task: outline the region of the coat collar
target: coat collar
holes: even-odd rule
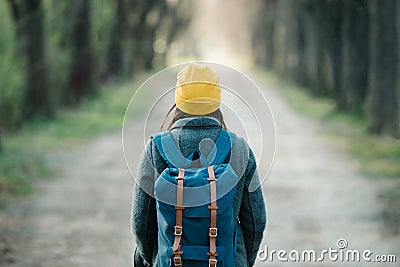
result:
[[[214,126],[221,127],[221,123],[216,119],[212,117],[193,117],[191,118],[183,118],[178,120],[172,125],[171,129],[175,128],[190,127],[207,127]]]

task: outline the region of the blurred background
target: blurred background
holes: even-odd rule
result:
[[[276,244],[275,249],[300,247],[307,245],[319,247],[336,241],[338,233],[349,228],[355,231],[354,242],[359,245],[378,243],[382,253],[398,253],[400,224],[400,2],[396,0],[220,0],[72,0],[0,0],[0,265],[23,266],[120,266],[128,264],[134,244],[129,232],[129,204],[131,191],[120,150],[120,129],[126,107],[132,94],[145,79],[162,68],[191,60],[207,60],[229,65],[243,71],[258,83],[268,99],[277,124],[278,144],[276,171],[271,173],[271,182],[264,185],[270,212],[270,224],[263,244]],[[292,187],[296,182],[285,178],[294,176],[300,165],[307,184],[314,186],[331,178],[328,193],[317,186],[313,192],[299,184],[299,192]],[[296,223],[296,216],[312,216],[310,221],[320,221],[320,227],[326,228],[316,241],[310,238],[291,240],[297,232],[314,233],[317,227],[305,220]],[[147,99],[145,94],[139,103],[133,107],[132,134],[140,131]],[[321,212],[298,208],[293,194],[303,194],[304,207],[316,202],[309,195],[320,194]],[[344,200],[327,215],[322,211],[330,208],[335,195]],[[338,213],[342,213],[340,228],[333,230],[332,220]],[[282,215],[293,209],[297,211],[293,217]],[[275,242],[282,234],[286,230],[285,239]],[[157,94],[157,90],[149,90],[148,94]],[[359,227],[356,222],[369,223]]]

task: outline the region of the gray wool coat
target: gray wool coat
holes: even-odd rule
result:
[[[225,162],[229,161],[239,178],[233,205],[234,213],[237,219],[238,229],[236,260],[236,267],[245,267],[254,265],[266,224],[266,213],[263,195],[259,185],[256,190],[250,192],[249,188],[254,188],[254,183],[259,183],[255,158],[252,151],[244,139],[237,136],[228,157]],[[132,205],[132,232],[135,238],[137,248],[135,258],[136,263],[138,257],[143,259],[143,266],[156,266],[157,258],[157,226],[156,203],[154,196],[154,182],[167,165],[161,157],[153,140],[150,139],[141,157],[136,178],[137,183],[135,187]],[[215,141],[219,133],[221,125],[216,119],[209,117],[181,118],[172,125],[171,132],[175,141],[179,146],[184,156],[188,157],[194,150],[198,150],[200,142],[205,138],[209,138]]]

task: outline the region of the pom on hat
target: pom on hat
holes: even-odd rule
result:
[[[221,93],[218,75],[211,70],[208,66],[201,66],[197,64],[191,64],[177,74],[177,83],[175,93],[175,102],[178,108],[187,114],[196,115],[204,115],[209,114],[215,111],[219,108],[221,99]]]

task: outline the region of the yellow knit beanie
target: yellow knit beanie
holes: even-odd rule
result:
[[[178,108],[184,112],[193,115],[204,115],[209,114],[215,111],[219,108],[221,99],[221,92],[219,84],[219,78],[217,74],[212,71],[209,67],[195,64],[191,64],[177,74],[177,83],[175,93],[175,102]]]

